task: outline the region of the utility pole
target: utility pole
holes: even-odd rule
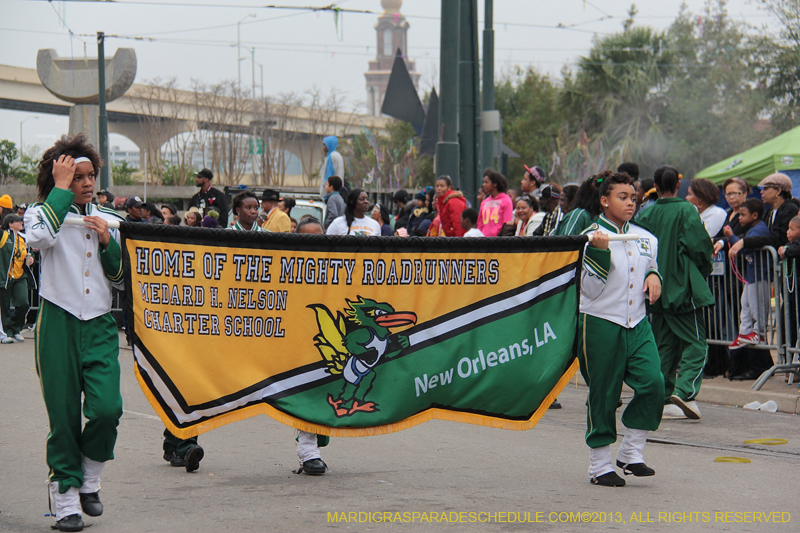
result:
[[[260,95],[262,101],[264,97],[264,88],[263,69],[263,65],[259,63],[255,63],[259,66],[260,70]]]
[[[480,180],[481,135],[479,106],[480,91],[479,82],[477,0],[461,0],[460,5],[461,13],[459,23],[460,32],[459,41],[459,61],[458,65],[459,93],[459,132],[461,161],[461,189],[466,197],[474,203]]]
[[[249,18],[257,16],[254,14],[249,14],[237,22],[237,57],[238,79],[238,84],[241,89],[241,62],[243,58],[241,56],[240,26],[243,21]]]
[[[462,187],[462,182],[460,168],[460,151],[458,135],[459,105],[459,42],[460,0],[441,0],[440,66],[439,122],[440,126],[439,140],[436,146],[434,168],[436,175],[449,175],[457,187]]]
[[[493,0],[485,0],[485,27],[483,33],[483,76],[482,107],[484,112],[495,110],[494,63],[494,43],[493,20]],[[482,131],[482,164],[486,167],[498,168],[500,165],[495,166],[495,134],[491,131]]]
[[[105,68],[104,49],[104,32],[97,32],[98,56],[97,65],[98,63],[99,105],[99,126],[98,131],[100,156],[105,163],[101,168],[100,183],[100,189],[108,189],[109,185],[109,168],[110,162],[108,156],[108,121],[106,107]]]
[[[252,96],[251,94],[252,99],[256,99],[255,88],[255,64],[254,57],[255,49],[253,46],[251,49],[251,60],[252,82]]]

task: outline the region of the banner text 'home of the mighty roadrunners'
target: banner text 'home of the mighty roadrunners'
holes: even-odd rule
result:
[[[480,239],[420,239],[314,236],[123,224],[128,320],[132,328],[137,377],[146,395],[170,431],[182,439],[236,420],[263,413],[289,425],[320,434],[346,436],[370,435],[400,430],[436,417],[509,429],[532,428],[577,368],[573,347],[576,333],[580,260],[585,237]]]

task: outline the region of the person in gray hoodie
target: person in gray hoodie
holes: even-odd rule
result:
[[[330,176],[325,183],[325,201],[327,205],[327,210],[324,222],[324,226],[326,230],[331,223],[338,217],[342,216],[345,211],[345,203],[340,193],[343,185],[342,180],[339,176]]]

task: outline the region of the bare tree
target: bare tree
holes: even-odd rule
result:
[[[189,102],[188,93],[179,90],[175,78],[165,80],[155,78],[135,87],[131,95],[131,103],[138,116],[146,141],[146,160],[149,168],[145,170],[152,174],[156,184],[163,184],[165,166],[163,162],[162,148],[166,145],[174,161],[170,162],[175,173],[172,177],[176,185],[184,185],[191,167],[191,154],[188,154],[188,165],[187,161],[187,137],[177,135],[186,130],[188,126],[186,106]]]
[[[234,81],[226,81],[221,83],[207,86],[196,82],[194,86],[194,95],[198,128],[205,131],[203,144],[205,162],[206,150],[210,151],[210,167],[221,171],[220,183],[231,185],[240,184],[246,169],[248,147],[246,138],[249,128],[244,125],[252,112],[253,102],[246,91],[237,86]],[[195,139],[200,138],[201,134],[196,134]]]
[[[339,136],[346,134],[347,128],[354,124],[357,116],[355,106],[348,107],[348,102],[337,89],[332,89],[329,95],[325,97],[320,89],[316,87],[306,93],[301,102],[303,107],[292,114],[293,120],[293,131],[303,133],[303,142],[298,142],[297,149],[303,168],[303,181],[305,186],[313,186],[318,185],[317,174],[322,159],[321,155],[322,139],[326,136],[337,134],[337,124],[339,128]]]
[[[287,152],[290,142],[295,140],[296,135],[288,130],[293,115],[300,102],[300,98],[294,93],[286,93],[273,97],[268,97],[255,102],[254,118],[251,124],[252,143],[254,148],[253,158],[254,162],[253,169],[257,183],[270,186],[284,186],[288,159]]]

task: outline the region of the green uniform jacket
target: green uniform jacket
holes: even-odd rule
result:
[[[595,221],[592,217],[589,212],[581,208],[576,208],[564,215],[553,235],[559,236],[568,235],[579,235]]]
[[[658,267],[663,279],[661,298],[653,305],[648,305],[648,312],[677,314],[684,313],[714,304],[714,299],[706,280],[713,267],[712,259],[713,247],[712,242],[695,207],[683,199],[677,198],[660,198],[637,219],[636,223],[647,229],[658,238]]]
[[[16,234],[13,230],[0,230],[0,271],[4,273],[3,279],[0,282],[0,288],[7,288],[9,275],[11,271],[17,241]],[[23,267],[23,275],[27,280],[29,288],[36,288],[37,286],[35,277],[26,263]]]

